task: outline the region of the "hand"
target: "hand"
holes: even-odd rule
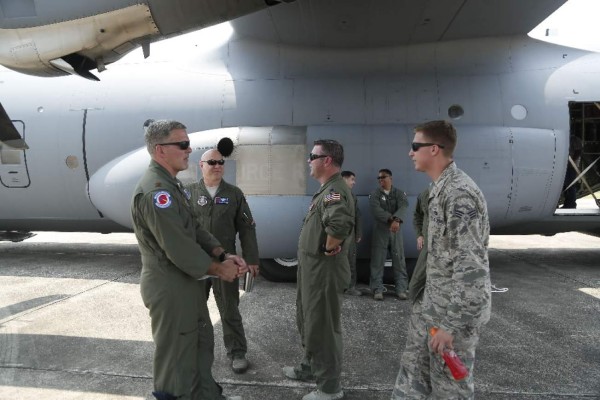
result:
[[[330,251],[326,251],[323,253],[327,256],[334,256],[340,253],[342,249],[341,245],[339,245],[335,247],[336,248]]]
[[[258,276],[259,272],[259,265],[248,265],[248,270],[251,272],[252,276],[256,278]]]
[[[440,328],[438,328],[436,333],[430,338],[429,345],[432,351],[437,353],[441,355],[443,354],[444,349],[453,349],[453,337],[451,334]]]
[[[249,269],[247,264],[245,260],[241,257],[237,255],[232,254],[228,254],[226,258],[226,260],[230,260],[234,262],[238,267],[238,277],[240,277],[244,275]]]
[[[211,264],[211,266],[209,270],[209,274],[214,275],[225,281],[229,282],[233,282],[238,276],[238,267],[232,260],[228,260],[228,259],[221,263],[215,263]]]
[[[398,232],[400,228],[400,222],[396,221],[393,221],[390,226],[390,231],[394,233]]]
[[[423,236],[419,236],[417,239],[417,249],[420,250],[423,248],[424,242],[424,238]]]

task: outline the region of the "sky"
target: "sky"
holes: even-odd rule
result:
[[[530,37],[548,42],[570,47],[597,52],[600,51],[600,0],[568,0],[565,4],[529,33]]]

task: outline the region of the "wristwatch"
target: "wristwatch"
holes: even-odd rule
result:
[[[219,262],[221,262],[221,263],[225,261],[228,254],[227,252],[223,251],[218,257]]]

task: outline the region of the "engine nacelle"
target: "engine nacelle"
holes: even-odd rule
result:
[[[77,74],[89,79],[99,80],[89,71],[95,69],[102,72],[108,64],[116,61],[135,48],[143,46],[146,58],[149,54],[149,43],[233,19],[280,2],[271,0],[144,0],[132,5],[130,0],[79,2],[74,3],[66,0],[24,0],[20,2],[0,2],[0,64],[16,71],[32,75],[47,77]]]
[[[158,35],[159,31],[152,17],[148,6],[140,4],[109,12],[84,18],[67,21],[49,25],[17,29],[0,29],[0,64],[23,73],[40,76],[60,76],[74,73],[89,78],[85,73],[92,69],[102,70],[102,66],[117,60],[139,45],[131,41],[139,38]]]

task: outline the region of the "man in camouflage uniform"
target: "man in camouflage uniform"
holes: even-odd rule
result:
[[[308,161],[311,176],[321,183],[321,187],[313,197],[300,234],[298,254],[297,299],[297,323],[305,354],[300,367],[283,367],[284,375],[292,379],[308,381],[316,380],[317,390],[303,397],[303,400],[325,400],[342,399],[344,395],[341,386],[341,376],[342,358],[341,295],[348,286],[350,275],[347,252],[348,242],[355,220],[355,204],[350,190],[339,173],[344,158],[343,147],[335,140],[316,140]]]
[[[201,293],[199,280],[212,274],[230,282],[248,270],[244,260],[236,256],[227,256],[217,240],[195,222],[189,202],[189,192],[185,191],[176,176],[178,172],[187,169],[191,148],[185,126],[177,121],[154,121],[146,130],[145,141],[152,159],[147,170],[134,191],[131,209],[133,224],[142,259],[140,286],[143,301],[149,311],[155,348],[153,367],[154,377],[154,395],[158,400],[193,399],[242,399],[238,396],[232,397],[223,397],[221,387],[214,381],[212,373],[214,338],[205,296]]]
[[[490,318],[491,306],[491,288],[488,257],[489,223],[486,203],[483,195],[475,183],[453,163],[453,153],[456,143],[456,132],[453,126],[445,121],[432,121],[416,127],[410,155],[416,170],[426,172],[433,181],[429,196],[429,219],[426,282],[422,302],[415,302],[410,322],[405,351],[402,356],[400,369],[391,399],[474,399],[473,371],[475,352],[479,339],[480,331]],[[469,371],[468,377],[461,381],[455,381],[441,357],[445,349],[454,349]],[[429,332],[432,327],[439,329],[432,337]]]
[[[254,277],[258,274],[259,257],[255,225],[250,209],[242,191],[237,187],[228,183],[223,180],[225,159],[217,149],[205,151],[201,158],[200,165],[203,178],[199,181],[188,186],[191,196],[191,202],[200,225],[214,235],[223,246],[226,252],[234,255],[236,251],[236,237],[239,233],[243,256]],[[204,280],[207,299],[212,288],[221,318],[223,331],[223,339],[232,368],[235,373],[243,373],[248,369],[249,364],[246,358],[247,344],[241,315],[239,309],[239,279],[229,282],[214,278]]]
[[[344,293],[350,295],[357,296],[361,296],[362,292],[356,288],[357,276],[356,264],[357,250],[357,244],[361,241],[362,235],[362,229],[361,216],[357,197],[352,191],[352,195],[355,205],[355,224],[351,236],[347,239],[348,245],[348,256],[351,274],[351,278],[349,286]],[[355,174],[351,171],[342,171],[341,175],[344,180],[350,189],[352,190],[356,182]]]
[[[375,300],[382,301],[384,288],[383,284],[384,264],[389,250],[391,254],[396,296],[401,300],[407,300],[408,280],[404,255],[402,231],[401,227],[408,205],[406,193],[392,185],[392,172],[388,169],[380,169],[378,176],[379,188],[372,192],[369,197],[369,205],[374,218],[370,269],[371,273],[370,282],[370,288],[374,295]]]

